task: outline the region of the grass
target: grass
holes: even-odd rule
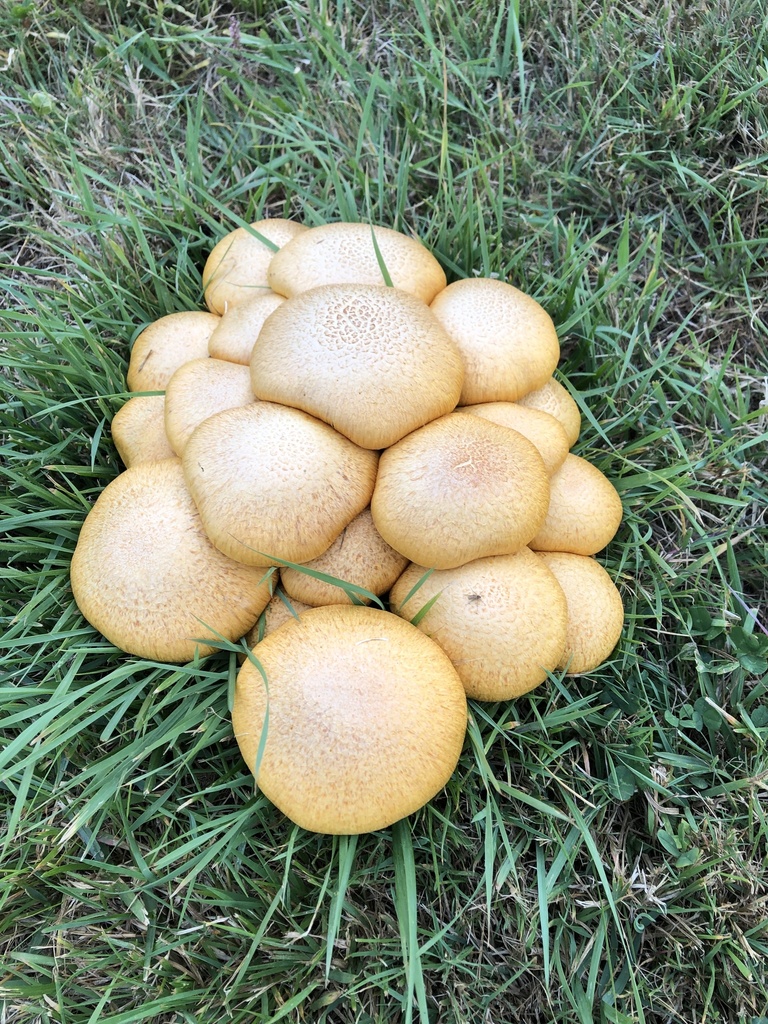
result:
[[[0,173],[5,213],[0,240],[3,285],[2,566],[0,985],[4,1021],[50,1024],[240,1021],[387,1022],[751,1022],[768,1019],[768,812],[768,636],[765,508],[768,504],[766,121],[768,34],[758,0],[678,5],[482,2],[197,3],[27,0],[1,12]],[[297,830],[254,790],[232,739],[227,707],[237,665],[232,652],[180,668],[124,657],[83,622],[69,592],[68,565],[82,520],[103,486],[120,471],[108,424],[124,399],[128,345],[144,324],[170,311],[199,307],[206,252],[224,231],[267,213],[309,222],[369,219],[420,235],[452,277],[494,273],[535,294],[556,319],[564,348],[561,371],[581,403],[585,426],[577,449],[611,476],[623,496],[625,523],[602,557],[626,601],[626,630],[611,660],[587,678],[557,678],[514,704],[473,704],[464,756],[444,793],[414,817],[378,834],[334,839]]]

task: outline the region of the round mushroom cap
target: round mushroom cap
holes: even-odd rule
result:
[[[268,274],[269,283],[273,290],[290,298],[310,289],[329,284],[362,284],[385,286],[386,282],[373,241],[374,236],[383,262],[393,286],[417,297],[427,304],[446,286],[445,274],[437,260],[420,241],[389,228],[357,223],[334,223],[311,228],[285,246],[271,262]]]
[[[478,559],[451,570],[435,571],[425,578],[426,568],[411,564],[392,589],[390,599],[392,610],[410,621],[427,605],[428,609],[418,623],[418,628],[437,642],[447,654],[460,676],[468,697],[485,701],[508,700],[530,691],[544,681],[559,663],[565,646],[567,623],[567,609],[565,597],[555,577],[536,555],[526,547],[515,554]]]
[[[252,223],[249,228],[238,228],[225,235],[213,248],[204,267],[202,278],[206,306],[214,313],[221,314],[235,306],[253,299],[260,291],[269,289],[267,273],[275,252],[299,234],[307,230],[306,226],[284,219],[272,218]]]
[[[568,613],[568,622],[565,649],[558,666],[570,675],[587,673],[596,668],[608,658],[619,640],[623,626],[624,610],[620,594],[606,570],[593,558],[564,552],[546,552],[539,555],[557,579],[566,597]]]
[[[530,440],[538,450],[544,462],[547,472],[550,476],[562,465],[569,450],[568,440],[564,429],[559,421],[549,414],[514,403],[504,402],[496,402],[461,407],[460,411],[476,415],[515,430]]]
[[[328,423],[362,447],[381,450],[426,423],[454,409],[461,390],[463,371],[458,350],[423,302],[399,290],[365,285],[333,285],[317,288],[289,300],[268,318],[254,346],[251,362],[252,388],[258,398],[301,409]]]
[[[259,644],[256,654],[266,675],[268,690],[260,673],[249,660],[238,674],[232,717],[235,736],[244,759],[264,794],[296,824],[311,831],[332,834],[354,834],[382,829],[419,809],[442,789],[455,769],[463,744],[467,718],[466,699],[459,677],[440,647],[413,626],[389,612],[360,606],[333,606],[310,610],[294,621],[286,623]],[[264,724],[267,728],[261,763],[257,762]]]
[[[538,531],[545,518],[549,497],[549,482],[541,456],[531,442],[514,431],[481,418],[457,412],[441,418],[412,433],[382,454],[371,506],[374,524],[387,543],[416,564],[442,569],[454,568],[474,559],[519,551]]]
[[[132,391],[157,391],[165,389],[171,377],[180,366],[192,360],[207,357],[209,338],[221,319],[210,313],[198,311],[184,311],[164,316],[148,326],[136,339],[132,348],[127,377],[128,388]]]
[[[557,366],[561,351],[553,321],[537,301],[512,286],[496,279],[474,278],[455,282],[440,292],[429,307],[459,347],[465,366],[465,377],[459,405],[466,405],[501,401],[514,402],[527,393],[543,385]]]
[[[126,467],[142,462],[160,461],[175,456],[165,432],[165,399],[163,395],[152,396],[136,396],[126,401],[113,418],[111,426],[112,437],[120,457]]]
[[[366,508],[348,525],[325,553],[305,565],[304,569],[326,574],[365,589],[378,596],[387,592],[408,564],[408,560],[387,544],[375,528],[370,510]],[[286,567],[281,570],[282,585],[289,597],[316,607],[332,604],[352,604],[352,599],[344,589],[300,570]]]
[[[181,663],[214,650],[204,642],[207,638],[238,640],[255,622],[271,597],[269,574],[231,560],[215,548],[207,538],[183,478],[180,460],[174,458],[159,462],[136,464],[112,481],[100,495],[83,524],[71,564],[71,585],[76,602],[85,618],[111,642],[127,653],[152,660]]]
[[[578,439],[581,427],[581,416],[578,405],[565,387],[552,377],[541,387],[518,399],[518,404],[550,414],[560,422],[564,429],[568,438],[569,448],[573,446]]]
[[[231,557],[251,565],[275,565],[282,560],[303,563],[317,557],[330,546],[348,523],[368,505],[375,482],[378,454],[358,447],[327,425],[302,412],[271,403],[260,402],[219,413],[200,424],[189,439],[183,455],[184,474],[208,535],[218,548]]]
[[[615,488],[600,470],[582,458],[569,453],[562,466],[550,479],[550,500],[546,518],[530,543],[531,548],[538,551],[563,551],[587,556],[598,553],[613,539],[620,525],[623,512],[621,500]]]
[[[285,593],[278,588],[255,624],[244,636],[247,645],[250,650],[265,637],[286,622],[298,618],[306,611],[310,610],[310,606],[289,598]],[[245,654],[238,654],[241,665],[245,658]]]
[[[222,316],[219,324],[210,337],[208,348],[208,352],[211,357],[249,366],[253,347],[265,321],[272,312],[286,301],[284,297],[269,291],[241,304],[229,308]]]
[[[212,357],[192,361],[179,368],[168,383],[165,396],[165,430],[175,453],[181,456],[189,438],[198,425],[212,416],[227,409],[249,405],[256,401],[251,388],[249,368]]]

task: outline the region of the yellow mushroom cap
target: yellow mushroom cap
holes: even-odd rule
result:
[[[417,564],[443,569],[452,568],[477,558],[517,552],[535,535],[545,518],[550,486],[542,458],[531,442],[514,431],[481,418],[456,412],[429,423],[382,453],[371,507],[375,526],[388,544]]]
[[[552,377],[541,387],[518,399],[518,404],[550,414],[560,422],[564,429],[568,438],[569,448],[573,446],[578,439],[581,427],[581,416],[578,405],[565,387]]]
[[[126,467],[145,461],[160,461],[175,456],[165,431],[165,399],[163,395],[152,396],[136,396],[126,401],[113,418],[111,426],[112,437],[119,455]]]
[[[506,402],[495,402],[460,407],[460,411],[476,415],[515,430],[530,440],[538,450],[544,462],[548,475],[553,473],[563,464],[569,448],[568,440],[564,429],[559,421],[547,413],[518,404]]]
[[[324,423],[299,411],[265,401],[216,414],[199,425],[187,442],[183,458],[185,476],[207,533],[215,545],[230,557],[252,565],[273,565],[281,560],[303,563],[326,551],[349,522],[368,505],[375,481],[378,454],[359,447]]]
[[[209,339],[208,352],[211,357],[249,366],[253,347],[267,317],[287,300],[270,291],[230,308],[222,315],[220,322]]]
[[[350,523],[326,552],[305,565],[306,570],[318,571],[363,588],[378,596],[387,592],[406,567],[408,560],[387,544],[375,528],[370,510],[368,507]],[[281,570],[282,584],[289,597],[312,606],[353,603],[345,590],[336,585],[325,582],[299,570],[286,567]]]
[[[439,646],[410,624],[389,612],[358,606],[333,606],[310,610],[265,638],[255,652],[268,680],[266,688],[259,670],[248,660],[241,668],[237,681],[232,717],[235,736],[246,764],[254,774],[268,706],[267,732],[257,776],[258,787],[296,824],[311,831],[333,834],[354,834],[382,829],[421,808],[443,788],[454,770],[462,748],[466,725],[466,700],[459,676]]]
[[[553,322],[541,305],[532,298],[505,282],[487,278],[473,278],[455,282],[439,293],[429,307],[459,347],[465,366],[465,378],[459,405],[466,405],[502,401],[513,402],[530,391],[542,386],[556,368],[560,353],[559,343]]]
[[[186,363],[176,371],[167,386],[165,397],[165,430],[175,453],[181,456],[189,438],[198,425],[212,416],[227,409],[248,405],[256,401],[251,388],[249,369],[244,366],[212,358],[204,358]]]
[[[195,641],[222,636],[234,641],[253,625],[271,597],[271,588],[263,569],[254,569],[227,558],[209,542],[183,478],[180,461],[174,458],[158,462],[143,462],[128,469],[104,488],[83,524],[71,564],[71,584],[75,599],[84,617],[112,643],[124,651],[143,658],[171,662],[184,662],[211,652],[211,646]]]
[[[559,663],[565,646],[567,622],[567,609],[565,597],[555,577],[537,556],[526,547],[516,554],[478,559],[456,568],[431,573],[410,597],[411,593],[427,571],[424,567],[411,564],[392,589],[390,599],[393,611],[411,621],[434,598],[434,602],[418,623],[418,627],[442,647],[459,673],[468,696],[485,702],[512,699],[537,687]]]
[[[207,357],[209,338],[221,319],[210,313],[198,311],[186,311],[166,315],[145,328],[136,339],[132,348],[127,378],[128,389],[132,391],[146,391],[165,390],[170,378],[181,365],[192,360]]]
[[[460,393],[463,373],[459,351],[423,302],[399,290],[365,285],[330,285],[305,292],[278,308],[265,323],[254,346],[251,361],[252,385],[256,397],[301,409],[326,422],[360,446],[373,449],[386,448],[411,431],[454,409]]]
[[[278,588],[255,624],[244,636],[247,645],[250,650],[265,637],[285,623],[299,617],[306,611],[310,610],[310,606],[289,598]],[[246,660],[244,654],[238,654],[238,659],[241,664]]]
[[[310,289],[329,284],[364,284],[382,286],[386,284],[373,241],[373,235],[393,286],[411,294],[428,304],[446,284],[445,273],[433,255],[420,241],[389,228],[365,224],[341,222],[311,228],[285,246],[271,261],[268,276],[270,285],[274,291],[290,298]]]
[[[587,556],[598,553],[613,539],[621,522],[623,511],[620,497],[614,487],[601,471],[583,458],[569,453],[562,466],[550,479],[550,500],[546,518],[530,543],[531,548],[538,551],[563,551]]]
[[[221,314],[235,306],[253,299],[263,290],[269,290],[267,275],[275,250],[261,239],[259,235],[280,248],[307,229],[304,225],[280,218],[272,218],[251,223],[250,229],[238,228],[225,235],[213,248],[204,267],[202,279],[206,305],[213,312]]]
[[[618,641],[622,631],[624,610],[620,594],[606,570],[593,558],[570,553],[546,552],[539,555],[557,579],[566,597],[568,613],[568,622],[565,649],[558,666],[571,675],[587,673],[596,668],[608,658]]]

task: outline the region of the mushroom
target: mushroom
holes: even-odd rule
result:
[[[550,500],[546,518],[530,543],[531,548],[540,551],[564,551],[587,556],[598,553],[613,539],[620,525],[623,512],[621,500],[615,488],[600,470],[582,458],[569,453],[562,466],[550,479]]]
[[[569,448],[573,446],[578,439],[581,427],[581,416],[578,405],[565,387],[552,377],[543,386],[518,399],[518,404],[547,413],[555,417],[562,425],[568,438]]]
[[[238,228],[228,233],[215,245],[205,264],[202,277],[205,302],[211,312],[221,314],[239,304],[251,300],[261,292],[269,289],[267,278],[268,269],[275,252],[308,228],[296,222],[278,218],[255,221],[247,228]]]
[[[165,431],[165,399],[163,394],[148,396],[135,396],[126,401],[113,418],[111,426],[112,437],[120,457],[126,467],[145,461],[159,461],[175,456]]]
[[[383,452],[371,505],[374,524],[387,543],[416,564],[442,569],[453,568],[473,559],[500,554],[512,554],[526,545],[537,532],[545,518],[549,496],[549,482],[541,456],[531,442],[517,432],[481,418],[456,412],[431,422]]]
[[[244,639],[250,650],[265,637],[285,623],[299,617],[311,607],[299,601],[289,599],[283,590],[278,588],[252,628],[245,634]],[[238,654],[238,659],[241,664],[246,660],[245,654]]]
[[[532,298],[505,282],[487,278],[473,278],[455,282],[439,293],[429,307],[459,347],[465,366],[465,378],[459,405],[505,401],[514,402],[529,392],[542,386],[556,368],[561,353],[553,321],[541,305]]]
[[[446,286],[445,273],[433,255],[418,240],[388,228],[365,224],[340,222],[311,228],[289,243],[273,258],[268,270],[268,281],[273,290],[290,298],[315,287],[332,284],[364,284],[382,286],[388,284],[382,267],[383,263],[392,286],[415,296],[427,304]]]
[[[620,594],[606,570],[593,558],[570,553],[546,552],[538,555],[555,576],[563,591],[567,602],[568,620],[565,648],[558,667],[571,675],[588,673],[604,662],[616,646],[622,630],[624,610]]]
[[[183,662],[213,651],[206,639],[238,639],[253,625],[271,597],[270,574],[228,559],[209,542],[185,484],[179,459],[173,458],[159,462],[145,462],[132,466],[106,486],[83,523],[71,564],[71,586],[77,605],[90,624],[123,651],[152,661]]]
[[[568,440],[564,429],[559,421],[547,413],[518,404],[506,402],[495,402],[460,407],[460,411],[476,415],[515,430],[530,440],[538,450],[544,462],[548,475],[552,475],[562,464],[569,450]]]
[[[186,443],[183,459],[185,476],[208,536],[224,554],[251,565],[274,565],[284,560],[303,564],[326,551],[349,522],[369,504],[375,480],[378,454],[359,447],[327,425],[297,410],[265,401],[221,412],[200,424]]]
[[[360,606],[333,606],[313,609],[288,622],[261,641],[254,653],[267,680],[250,660],[245,663],[238,674],[232,716],[234,733],[247,767],[255,774],[259,789],[296,824],[311,831],[332,834],[355,834],[384,828],[422,807],[444,787],[454,770],[462,748],[467,719],[466,698],[457,673],[440,647],[410,624],[389,612]]]
[[[461,390],[463,371],[459,351],[423,302],[402,291],[367,285],[329,285],[308,291],[278,307],[266,321],[253,348],[251,361],[252,387],[257,398],[298,408],[324,421],[362,447],[377,449],[388,447],[416,428],[454,409]]]
[[[248,301],[230,308],[224,313],[218,325],[211,335],[208,346],[208,353],[211,357],[249,366],[254,344],[267,317],[287,300],[269,290]]]
[[[244,366],[212,358],[203,358],[186,363],[176,371],[167,386],[165,397],[165,430],[174,452],[181,457],[189,437],[199,424],[214,415],[227,409],[249,405],[256,401],[251,388],[249,369]]]
[[[195,311],[188,311],[170,314],[162,317],[144,329],[136,339],[132,348],[127,377],[128,388],[132,391],[157,391],[165,389],[171,377],[180,366],[191,360],[207,357],[209,338],[221,319],[210,313]]]

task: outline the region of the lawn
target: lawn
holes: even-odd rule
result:
[[[681,4],[427,0],[194,2],[24,0],[0,10],[0,241],[2,378],[0,726],[0,1019],[5,1024],[176,1024],[304,1022],[311,1024],[590,1024],[691,1024],[768,1021],[768,529],[768,33],[760,0]],[[557,677],[510,704],[472,703],[465,751],[447,789],[415,816],[379,833],[334,839],[297,829],[257,792],[233,740],[227,711],[238,663],[230,651],[183,667],[143,661],[120,653],[82,620],[71,595],[68,566],[81,523],[99,492],[121,470],[109,424],[124,400],[128,347],[144,325],[171,311],[202,308],[200,274],[208,251],[227,230],[265,216],[375,222],[419,235],[454,278],[495,274],[535,296],[557,322],[563,354],[558,373],[578,397],[584,425],[577,449],[616,483],[626,513],[618,536],[599,557],[622,591],[626,628],[611,659],[588,677]]]

